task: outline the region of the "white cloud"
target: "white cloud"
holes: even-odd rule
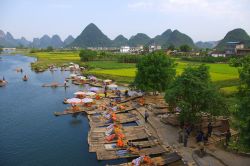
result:
[[[250,10],[246,8],[246,6],[250,6],[250,1],[248,0],[236,0],[238,1],[232,0],[134,0],[133,2],[128,4],[128,7],[133,9],[153,11],[165,13],[167,14],[172,13],[177,13],[198,14],[204,14],[214,16],[218,16],[222,17],[225,16],[236,17],[250,15]]]

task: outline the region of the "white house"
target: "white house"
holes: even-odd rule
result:
[[[129,53],[130,51],[130,47],[128,46],[121,46],[120,48],[120,52],[123,53]]]
[[[149,52],[152,52],[157,50],[161,50],[161,46],[159,45],[150,45],[149,48]]]
[[[209,54],[213,57],[225,57],[226,55],[227,54],[223,51],[214,51]]]

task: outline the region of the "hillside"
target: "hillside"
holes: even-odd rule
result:
[[[82,32],[69,46],[72,47],[84,47],[82,48],[91,47],[110,47],[111,45],[111,41],[98,27],[94,24],[92,23],[88,25]]]
[[[144,45],[148,44],[151,39],[150,37],[143,33],[137,33],[136,35],[131,37],[128,42],[129,46],[135,47],[137,46]]]
[[[239,41],[245,43],[245,47],[250,47],[250,38],[246,31],[242,29],[238,28],[228,32],[226,35],[219,43],[215,48],[219,50],[224,50],[227,42],[234,41],[234,42]]]
[[[123,46],[128,45],[128,39],[123,36],[124,35],[120,35],[116,37],[112,42],[112,46],[115,47],[119,47]]]

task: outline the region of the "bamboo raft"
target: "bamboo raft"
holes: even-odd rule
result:
[[[103,84],[99,83],[91,83],[90,81],[89,85],[93,87],[103,87]]]
[[[136,157],[142,155],[153,155],[165,153],[166,151],[162,146],[158,145],[155,146],[149,147],[148,147],[140,149],[138,153],[137,154],[135,153],[130,153],[128,152],[123,154],[119,154],[119,151],[109,151],[107,154],[107,151],[98,151],[96,152],[97,156],[97,159],[100,160],[109,160],[123,158],[127,158]]]
[[[61,87],[69,87],[69,85],[64,86],[66,85],[63,84],[55,83],[52,83],[48,84],[43,84],[42,87],[50,87],[54,88]]]
[[[124,127],[123,133],[125,136],[127,140],[137,140],[150,138],[154,138],[143,126],[135,126],[128,128],[129,127]],[[98,145],[106,143],[113,143],[117,141],[117,139],[115,139],[111,141],[107,141],[105,138],[105,132],[103,131],[94,131],[91,129],[88,134],[88,142],[90,146],[94,145]]]
[[[124,113],[132,111],[136,109],[137,108],[131,107],[128,108],[124,110],[118,110],[113,113],[117,114]],[[90,111],[87,112],[88,115],[92,115],[99,114],[103,112],[103,110],[97,109],[96,110]]]
[[[125,98],[119,102],[117,103],[125,103],[139,98],[142,98],[144,96],[135,96],[131,97]]]
[[[96,108],[88,108],[80,107],[79,110],[74,110],[71,108],[66,110],[62,112],[54,112],[54,114],[55,116],[59,116],[71,114],[75,114],[82,113],[94,110]]]
[[[89,123],[91,127],[106,126],[112,123],[114,122],[107,122],[108,120],[100,115],[101,116],[94,116],[88,115]],[[121,124],[123,123],[134,122],[138,120],[138,119],[137,115],[134,113],[119,113],[121,114],[117,114],[117,118],[120,119],[117,121]]]
[[[162,166],[167,165],[178,162],[179,161],[181,161],[181,156],[175,152],[171,153],[167,153],[157,157],[152,157],[151,160],[153,163],[153,165]],[[135,165],[131,163],[133,162],[127,162],[129,163],[125,163],[116,165],[108,165],[111,166],[133,166]],[[147,166],[147,164],[142,163],[141,166]],[[182,165],[184,164],[179,164]]]

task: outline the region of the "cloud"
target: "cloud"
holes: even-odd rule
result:
[[[147,11],[152,11],[159,12],[167,14],[172,13],[186,13],[190,15],[193,14],[204,14],[214,16],[218,16],[222,17],[225,16],[236,17],[250,15],[250,10],[245,6],[250,6],[250,1],[248,0],[236,0],[238,1],[232,0],[134,0],[134,1],[128,4],[128,7],[132,9],[142,10]]]

